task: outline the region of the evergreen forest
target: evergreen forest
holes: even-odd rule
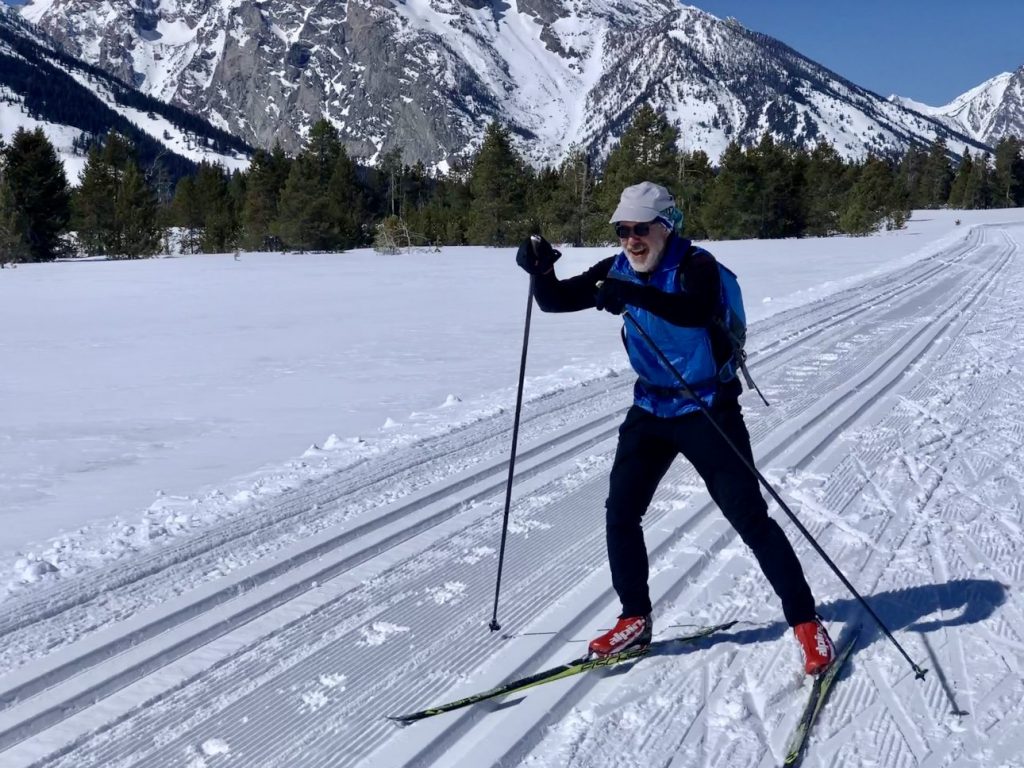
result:
[[[966,151],[955,159],[942,139],[927,147],[913,146],[901,156],[846,161],[828,143],[806,150],[764,138],[755,146],[730,145],[715,166],[703,151],[680,152],[678,131],[659,111],[646,107],[640,109],[601,162],[576,146],[557,167],[534,168],[515,150],[509,129],[495,122],[488,126],[476,154],[442,173],[404,163],[400,149],[381,153],[370,166],[352,159],[332,124],[322,119],[312,127],[305,149],[291,157],[279,147],[256,151],[248,171],[229,173],[219,166],[202,163],[176,177],[156,160],[147,165],[130,137],[112,131],[90,148],[78,186],[70,187],[59,157],[41,129],[18,131],[7,145],[0,142],[0,263],[45,261],[83,255],[132,260],[168,251],[171,232],[186,253],[250,250],[337,251],[372,245],[382,252],[447,245],[509,246],[536,232],[556,243],[599,246],[615,239],[608,218],[623,187],[648,179],[670,188],[684,213],[686,234],[695,239],[737,239],[869,234],[881,228],[902,229],[912,209],[1017,207],[1024,205],[1024,140],[1005,138],[990,153]]]

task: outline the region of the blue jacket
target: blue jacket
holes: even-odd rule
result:
[[[638,306],[627,305],[628,311],[683,376],[690,388],[710,407],[717,389],[717,368],[708,331],[703,327],[685,327],[673,324]],[[676,417],[699,409],[697,403],[684,394],[675,375],[667,368],[644,338],[627,321],[623,328],[623,338],[631,364],[639,377],[634,388],[634,398],[636,405],[658,417]],[[656,269],[642,277],[633,270],[625,254],[621,252],[616,256],[608,273],[608,277],[656,288],[666,293],[682,293],[680,274],[683,259],[692,244],[687,238],[671,237],[666,245],[666,251]]]

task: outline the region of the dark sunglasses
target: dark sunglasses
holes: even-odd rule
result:
[[[615,232],[618,238],[623,239],[627,239],[632,236],[641,237],[645,237],[650,233],[653,222],[642,222],[631,226],[620,224],[615,224]]]

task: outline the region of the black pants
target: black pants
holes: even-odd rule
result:
[[[648,581],[648,559],[641,521],[662,478],[677,455],[681,454],[691,463],[706,484],[709,494],[755,557],[780,600],[789,626],[815,619],[815,603],[794,550],[779,525],[769,515],[756,478],[735,454],[703,413],[696,412],[675,418],[659,418],[633,405],[620,428],[618,445],[610,477],[610,490],[606,505],[606,535],[612,582],[622,604],[622,617],[650,614],[651,608]],[[716,421],[752,464],[750,439],[737,401],[729,399],[712,410]]]

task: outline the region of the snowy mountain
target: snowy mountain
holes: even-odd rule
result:
[[[754,142],[764,133],[810,145],[827,138],[847,157],[897,150],[944,135],[955,153],[977,140],[856,86],[777,41],[673,0],[519,0],[515,3],[480,0],[352,0],[342,3],[284,0],[32,0],[20,12],[81,58],[159,98],[195,111],[255,145],[267,146],[277,139],[294,151],[315,119],[325,115],[337,125],[353,155],[372,159],[379,151],[402,146],[406,159],[439,163],[474,150],[488,122],[498,119],[510,126],[531,160],[557,161],[573,143],[606,151],[640,102],[662,107],[680,125],[685,149],[702,148],[716,158],[731,139]]]
[[[216,161],[230,168],[246,167],[250,150],[244,141],[210,125],[200,117],[141,93],[107,73],[61,51],[56,43],[5,6],[0,4],[0,136],[9,139],[21,126],[31,130],[41,126],[62,157],[70,181],[74,182],[84,166],[87,148],[91,138],[116,130],[130,137],[136,145],[139,158],[144,166],[150,166],[157,157],[173,177],[189,172],[194,162],[205,160]]]
[[[955,130],[962,131],[977,140],[992,145],[1006,137],[1024,138],[1024,64],[1013,73],[1003,73],[968,91],[944,106],[934,107],[893,95],[890,100],[916,111],[940,120]]]

